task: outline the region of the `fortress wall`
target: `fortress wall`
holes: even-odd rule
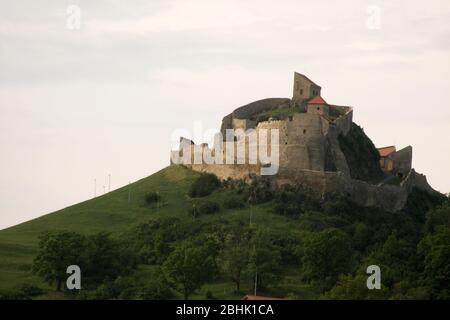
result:
[[[374,206],[390,212],[398,211],[402,209],[407,201],[408,191],[404,188],[397,186],[390,185],[378,186],[367,183],[363,181],[355,180],[351,179],[340,172],[333,172],[306,170],[284,170],[275,178],[278,185],[297,183],[302,184],[317,192],[324,193],[330,192],[340,194],[343,196],[348,197],[354,202],[359,205],[367,207]]]
[[[413,188],[417,188],[431,193],[436,193],[437,191],[432,188],[428,183],[425,175],[418,173],[413,169],[411,169],[406,178],[402,181],[401,186],[407,190],[409,192],[411,192]]]
[[[409,173],[412,167],[412,147],[408,146],[396,152],[389,157],[393,160],[394,165],[393,169],[394,173],[400,173],[404,175],[405,175]]]
[[[247,120],[245,119],[232,119],[232,128],[235,129],[241,129],[246,130],[247,128]]]
[[[287,147],[286,149],[287,143],[287,137],[288,139],[286,121],[282,120],[273,120],[269,121],[259,122],[256,129],[258,133],[260,129],[267,129],[268,131],[267,135],[269,144],[268,146],[269,154],[271,154],[270,135],[270,129],[278,129],[279,133],[279,162],[280,166],[287,162],[288,160]]]
[[[347,135],[347,134],[351,129],[353,121],[353,108],[349,107],[349,109],[346,114],[343,115],[337,118],[334,122],[339,134]]]
[[[328,131],[328,122],[323,120],[320,116],[316,114],[301,113],[293,115],[292,120],[286,120],[286,141],[284,141],[284,145],[286,148],[286,162],[283,162],[286,168],[293,168],[313,170],[324,170],[325,162],[325,153],[326,139],[324,135],[324,132]]]
[[[360,180],[351,180],[351,184],[353,189],[351,193],[351,200],[358,204],[368,207],[372,206],[377,207],[389,212],[395,212],[401,210],[407,202],[408,192],[405,188],[393,185],[388,185],[376,186]]]
[[[226,180],[227,178],[248,180],[250,174],[260,175],[260,165],[250,165],[246,164],[238,165],[234,164],[212,165],[201,164],[197,165],[192,165],[191,168],[196,171],[203,172],[213,173],[222,180]]]
[[[338,138],[339,134],[339,130],[335,127],[330,127],[327,136],[328,146],[337,171],[342,172],[345,176],[350,177],[350,170],[345,156],[340,147]]]
[[[230,114],[224,117],[223,117],[220,131],[225,138],[225,130],[228,128],[232,128],[232,118],[233,120],[232,114]]]

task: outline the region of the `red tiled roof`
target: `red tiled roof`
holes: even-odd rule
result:
[[[394,146],[386,146],[388,147],[377,148],[378,151],[380,155],[380,157],[386,157],[395,152],[396,152],[396,147]]]
[[[263,296],[247,295],[240,300],[284,300],[286,299],[279,298],[267,297]]]
[[[308,101],[308,104],[327,104],[325,100],[320,96],[316,96],[314,97]]]

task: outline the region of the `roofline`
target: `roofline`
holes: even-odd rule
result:
[[[317,84],[305,75],[298,72],[294,71],[294,74],[297,74],[303,77],[310,82],[321,89],[321,86]]]
[[[307,102],[307,104],[318,105],[328,105],[328,103],[324,100],[322,96],[318,95],[316,96],[314,96],[310,98]],[[316,98],[317,98],[318,96],[321,100],[322,98],[323,103],[321,102],[312,102],[310,101]]]
[[[396,146],[394,145],[390,145],[392,146],[388,146],[376,148],[378,150],[390,148],[396,148]]]

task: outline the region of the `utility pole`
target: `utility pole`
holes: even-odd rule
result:
[[[129,182],[128,198],[128,203],[130,203],[131,199],[131,185],[130,187],[131,182]]]
[[[94,179],[94,199],[96,196],[96,179]]]
[[[108,192],[112,191],[111,190],[111,174],[108,174]]]
[[[256,297],[257,293],[257,280],[258,274],[256,269],[255,277],[254,290],[254,294]]]
[[[156,192],[157,196],[157,215],[159,212],[159,201],[160,197],[159,196],[159,192],[158,191]]]
[[[252,225],[252,221],[253,209],[253,202],[256,197],[255,193],[253,192],[255,191],[252,191],[249,197],[248,201],[250,205],[250,217],[249,226],[251,229]]]
[[[252,217],[253,213],[252,204],[250,204],[250,219],[249,226],[251,229],[252,225]]]

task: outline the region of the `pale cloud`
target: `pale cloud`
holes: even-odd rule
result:
[[[86,28],[90,31],[104,33],[133,33],[142,35],[154,32],[179,32],[200,29],[205,29],[228,28],[251,24],[257,21],[256,17],[240,6],[240,1],[221,1],[199,0],[185,0],[173,2],[169,10],[138,19],[100,20],[94,20],[86,22]]]

